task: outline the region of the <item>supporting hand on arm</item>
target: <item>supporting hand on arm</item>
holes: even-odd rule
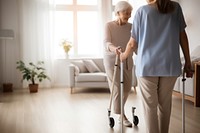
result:
[[[120,56],[120,60],[122,61],[126,59],[129,55],[137,50],[137,44],[134,38],[130,37],[130,39],[128,43],[124,52],[121,52]]]

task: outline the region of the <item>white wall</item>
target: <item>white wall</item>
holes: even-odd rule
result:
[[[14,36],[15,36],[13,40],[6,40],[6,46],[5,44],[5,40],[1,40],[0,49],[0,56],[1,56],[0,60],[0,64],[1,74],[0,72],[1,78],[0,83],[4,82],[3,81],[3,78],[7,77],[7,81],[13,83],[14,87],[19,87],[20,85],[20,79],[17,79],[18,75],[16,69],[16,61],[20,58],[19,55],[20,52],[19,49],[20,46],[18,42],[19,42],[18,27],[18,15],[17,0],[0,0],[0,12],[0,20],[1,20],[0,24],[0,28],[3,29],[13,29],[14,31]],[[6,73],[6,76],[2,74]],[[6,64],[6,68],[4,67],[5,65]],[[6,62],[5,61],[6,58]]]
[[[199,15],[200,9],[200,0],[179,0],[180,3],[182,7],[185,18],[187,25],[186,31],[188,35],[189,42],[191,50],[192,50],[196,47],[194,46],[200,45],[200,36],[199,38],[200,32],[200,19]]]
[[[20,88],[21,85],[19,77],[19,73],[16,69],[16,61],[20,59],[20,47],[19,40],[18,27],[19,29],[18,16],[19,18],[18,11],[17,0],[0,0],[0,28],[4,28],[13,29],[15,33],[15,39],[13,40],[8,40],[7,43],[6,58],[7,64],[6,71],[9,81],[14,84],[14,88]],[[200,4],[200,0],[179,0],[180,4],[181,4],[188,27],[186,29],[188,36],[191,49],[191,50],[195,48],[195,46],[200,45],[200,20],[199,16],[200,8],[199,9]],[[65,68],[66,64],[65,60],[58,60],[56,64],[54,70],[56,79],[52,82],[54,82],[55,86],[66,86],[68,81],[67,76],[67,71],[65,71]],[[0,87],[2,83],[3,66],[4,62],[5,61],[3,61],[5,53],[4,41],[0,41]]]

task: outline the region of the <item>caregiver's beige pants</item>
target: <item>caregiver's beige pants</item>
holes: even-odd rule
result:
[[[176,81],[177,77],[139,77],[138,79],[139,87],[141,91],[142,96],[142,100],[144,108],[144,119],[146,123],[146,130],[148,130],[144,133],[168,133],[170,118],[171,113],[172,95],[173,88]]]

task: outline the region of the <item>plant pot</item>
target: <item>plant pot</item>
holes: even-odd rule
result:
[[[3,83],[3,92],[12,92],[13,91],[12,86],[13,88],[13,84],[11,83]]]
[[[29,89],[30,93],[34,93],[38,92],[38,86],[40,85],[36,84],[29,84]]]

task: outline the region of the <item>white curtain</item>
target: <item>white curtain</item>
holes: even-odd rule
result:
[[[26,63],[32,62],[36,63],[38,61],[44,61],[48,76],[51,78],[51,81],[46,80],[41,83],[40,84],[41,87],[51,87],[54,79],[53,75],[53,68],[54,64],[53,55],[53,41],[54,43],[53,36],[53,19],[54,9],[53,0],[18,0],[19,12],[19,23],[20,45],[20,58]],[[23,87],[27,86],[27,83],[23,83]]]

